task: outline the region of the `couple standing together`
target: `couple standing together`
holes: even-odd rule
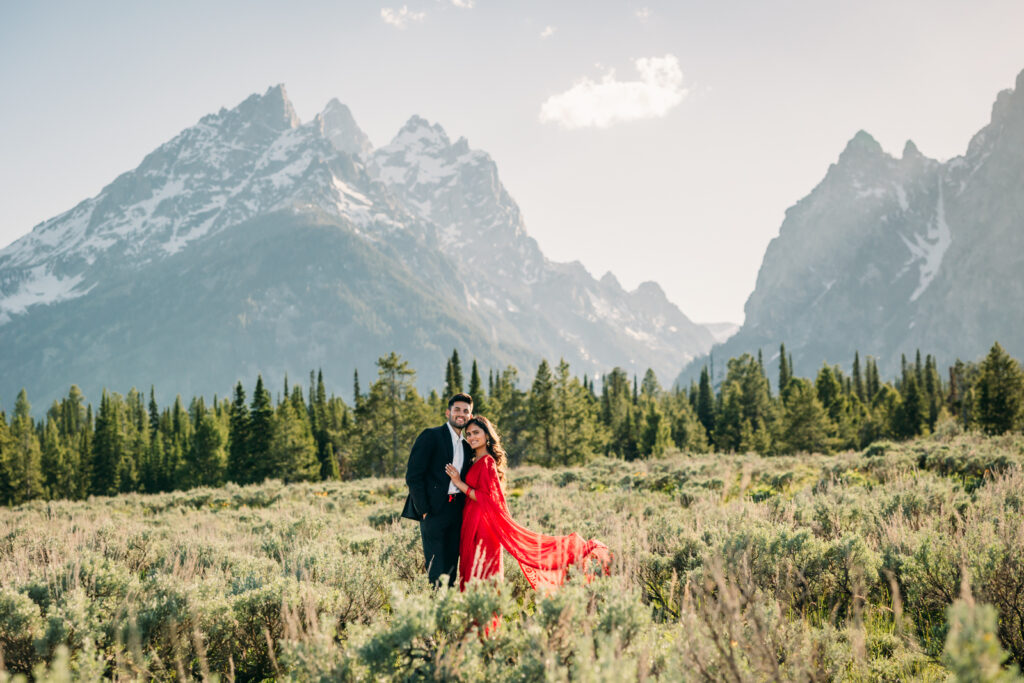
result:
[[[445,425],[424,430],[415,441],[409,458],[406,479],[410,491],[401,516],[419,521],[428,576],[432,584],[439,585],[441,574],[447,574],[449,585],[454,585],[457,569],[461,590],[471,578],[503,577],[502,547],[516,559],[533,589],[549,588],[562,584],[570,565],[584,566],[591,558],[599,561],[606,573],[611,559],[607,547],[598,541],[584,539],[576,533],[565,536],[550,536],[528,530],[512,521],[504,495],[506,458],[498,433],[486,417],[473,415],[472,397],[462,392],[449,398]]]

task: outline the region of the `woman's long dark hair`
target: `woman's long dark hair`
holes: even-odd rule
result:
[[[486,448],[488,453],[493,457],[496,462],[500,482],[503,490],[506,482],[507,455],[501,444],[500,435],[494,426],[486,417],[482,416],[476,415],[466,423],[466,430],[471,424],[476,424],[484,431],[486,438]]]

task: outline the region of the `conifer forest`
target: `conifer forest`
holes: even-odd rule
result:
[[[35,414],[25,388],[0,418],[0,573],[0,682],[23,676],[31,680],[651,680],[1018,680],[1024,654],[1024,369],[996,343],[985,357],[940,369],[931,355],[907,357],[897,377],[880,377],[874,358],[855,355],[848,369],[824,364],[814,378],[795,377],[784,345],[770,377],[761,354],[729,359],[718,384],[707,367],[689,387],[664,387],[652,371],[638,378],[616,367],[600,378],[575,377],[567,363],[540,362],[531,381],[513,367],[484,370],[453,353],[445,368],[446,385],[421,395],[413,368],[394,352],[377,360],[377,377],[353,377],[344,401],[318,371],[280,387],[236,385],[229,396],[179,398],[171,405],[157,405],[153,388],[85,397],[77,388]],[[474,412],[495,422],[509,456],[507,495],[512,516],[531,529],[603,539],[614,556],[611,573],[588,582],[576,574],[556,593],[535,594],[509,556],[503,583],[473,582],[465,593],[429,587],[416,523],[398,518],[407,492],[403,477],[411,443],[422,429],[442,423],[447,397],[460,390],[474,396]],[[496,613],[500,627],[484,631]]]

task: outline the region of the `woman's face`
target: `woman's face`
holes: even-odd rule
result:
[[[471,424],[466,430],[465,437],[471,448],[475,450],[483,446],[486,442],[486,433],[478,424]]]

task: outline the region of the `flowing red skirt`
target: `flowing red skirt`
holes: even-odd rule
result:
[[[528,582],[536,590],[548,590],[563,584],[569,567],[575,565],[592,577],[591,562],[600,562],[601,572],[609,573],[610,553],[604,544],[595,540],[586,540],[576,533],[565,536],[554,536],[537,533],[519,525],[511,518],[499,480],[495,461],[488,455],[473,464],[466,476],[466,482],[475,492],[476,500],[467,499],[464,510],[460,546],[460,588],[464,590],[466,583],[473,578],[487,578],[503,575],[501,548],[509,552],[518,562]]]

